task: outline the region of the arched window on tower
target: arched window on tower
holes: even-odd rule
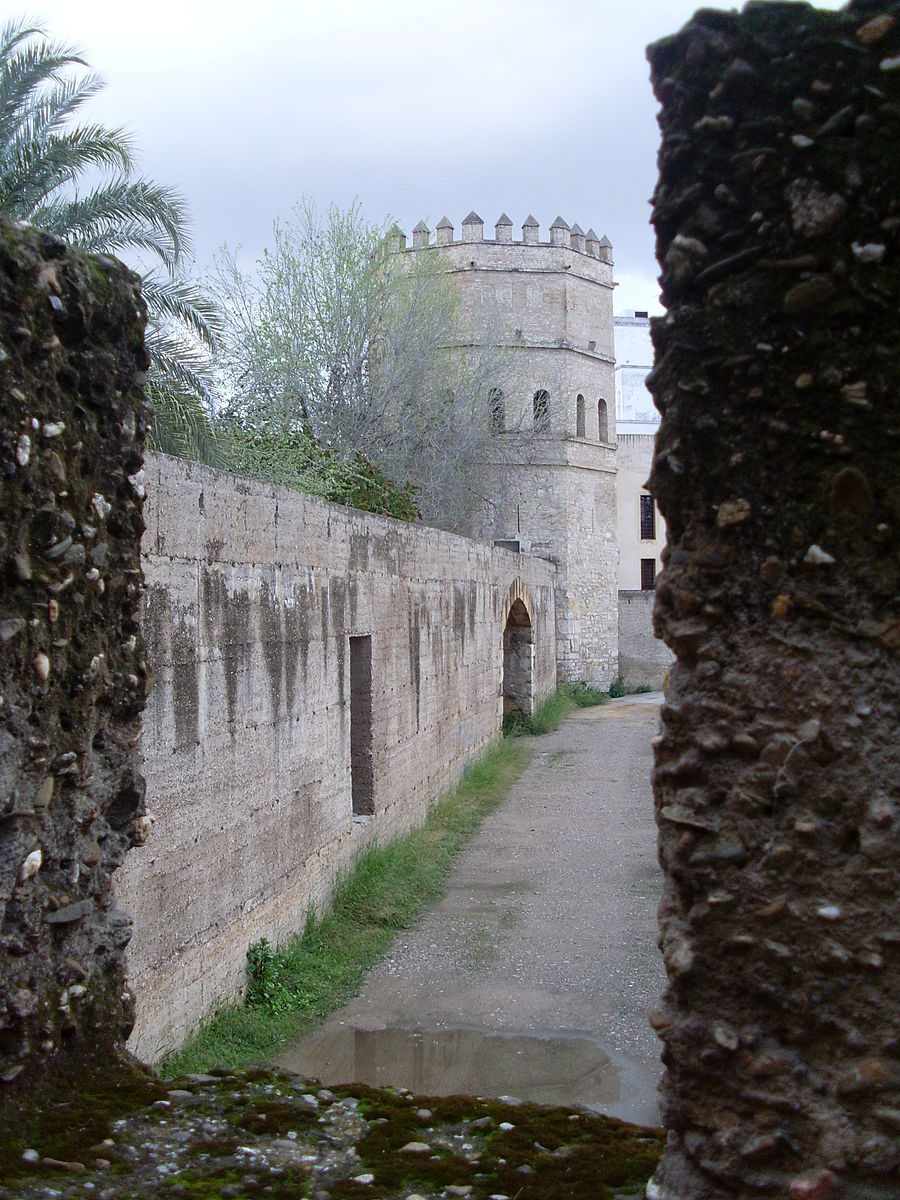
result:
[[[533,429],[539,432],[548,430],[549,424],[550,415],[549,406],[550,397],[548,392],[544,389],[538,389],[533,396]]]
[[[578,394],[576,402],[576,436],[582,438],[586,437],[585,412],[585,400],[583,394]]]
[[[505,430],[505,415],[504,394],[501,388],[490,388],[488,398],[491,429],[492,433],[499,433]]]
[[[598,399],[598,437],[601,442],[606,442],[609,440],[608,431],[608,414],[606,401],[603,399]]]

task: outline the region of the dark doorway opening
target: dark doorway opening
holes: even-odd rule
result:
[[[374,812],[372,703],[372,667],[371,636],[350,636],[350,744],[352,809],[353,815],[368,815]]]
[[[520,711],[530,716],[534,710],[534,632],[526,606],[521,599],[516,599],[510,610],[503,636],[503,678],[504,718],[511,712]]]

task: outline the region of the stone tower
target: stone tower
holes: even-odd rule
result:
[[[446,216],[438,223],[435,242],[423,221],[415,228],[410,254],[438,245],[460,293],[462,310],[475,335],[502,345],[506,358],[502,391],[494,388],[483,400],[494,416],[498,449],[497,461],[486,465],[491,498],[466,533],[552,560],[557,566],[557,665],[560,679],[608,685],[618,673],[617,622],[616,475],[612,247],[608,240],[557,218],[549,230],[549,241],[541,241],[538,223],[530,214],[522,226],[521,240],[513,240],[513,222],[503,213],[496,223],[493,238],[485,238],[483,220],[474,211],[463,219],[460,239]]]

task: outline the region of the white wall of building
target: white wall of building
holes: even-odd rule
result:
[[[617,504],[618,588],[620,592],[641,590],[647,579],[642,579],[642,561],[653,561],[655,573],[660,569],[660,558],[666,537],[665,524],[654,501],[653,508],[653,537],[643,537],[641,522],[641,496],[650,496],[645,486],[651,468],[655,438],[660,419],[645,381],[653,363],[653,351],[648,314],[630,310],[614,316],[614,331],[616,361],[615,376],[617,443]]]

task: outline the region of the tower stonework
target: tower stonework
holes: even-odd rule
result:
[[[618,674],[615,407],[612,244],[557,217],[545,242],[533,216],[522,225],[521,240],[513,240],[511,219],[502,213],[491,238],[485,238],[483,220],[473,211],[463,221],[460,239],[446,216],[438,223],[436,242],[420,224],[411,254],[439,246],[459,293],[463,319],[475,341],[499,347],[504,385],[484,397],[496,417],[497,456],[485,469],[485,500],[466,533],[483,540],[501,542],[553,561],[557,568],[557,666],[559,679],[608,685]]]

